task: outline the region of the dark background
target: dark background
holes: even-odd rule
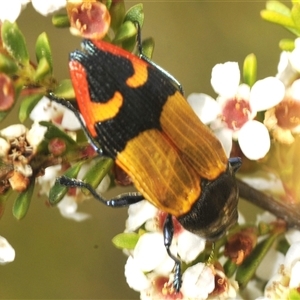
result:
[[[92,219],[79,223],[62,218],[56,208],[50,208],[45,205],[45,200],[36,196],[33,200],[28,214],[24,220],[16,221],[11,214],[12,198],[8,204],[7,209],[0,222],[0,235],[5,236],[17,252],[15,262],[0,267],[0,299],[139,299],[139,295],[127,287],[124,276],[124,265],[126,258],[121,251],[115,249],[111,242],[112,237],[123,231],[127,213],[126,209],[110,209],[93,200],[80,205],[80,210],[91,213]],[[290,36],[285,30],[261,20],[259,13],[265,6],[264,1],[143,1],[145,14],[144,37],[153,36],[156,42],[154,61],[162,66],[175,76],[183,85],[187,94],[194,92],[204,92],[215,96],[210,86],[210,76],[212,67],[217,63],[228,61],[238,61],[241,67],[246,55],[253,52],[258,56],[258,79],[275,74],[280,52],[278,45],[279,39]],[[44,18],[34,11],[29,5],[18,20],[18,24],[24,33],[34,60],[34,44],[37,36],[45,30],[49,35],[54,55],[55,76],[60,79],[68,77],[67,64],[68,52],[79,47],[80,39],[70,36],[68,29],[63,30],[52,27],[50,18]],[[14,122],[10,119],[1,124],[0,129]],[[127,1],[127,8],[138,2]],[[252,206],[247,206],[247,211],[252,210]]]

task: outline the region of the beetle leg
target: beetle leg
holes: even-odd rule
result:
[[[172,254],[170,250],[170,248],[173,238],[174,231],[174,227],[172,219],[172,215],[168,214],[166,218],[164,223],[163,230],[164,244],[166,249],[169,256],[169,257],[173,259],[175,263],[174,272],[174,277],[173,286],[178,293],[181,287],[182,281],[181,276],[182,278],[181,271],[181,263],[180,259]]]
[[[62,98],[57,97],[54,93],[50,92],[47,96],[51,100],[62,105],[72,111],[78,120],[81,126],[81,127],[89,141],[92,145],[95,150],[99,155],[103,155],[103,152],[100,145],[98,145],[98,144],[88,131],[80,113],[78,111],[70,102]]]
[[[56,183],[60,184],[67,187],[74,187],[85,188],[92,194],[94,198],[107,206],[116,208],[117,207],[122,207],[131,205],[141,201],[145,199],[144,198],[140,193],[136,192],[121,194],[113,198],[108,200],[106,199],[96,192],[96,190],[89,184],[80,180],[72,178],[69,178],[65,176],[61,176],[56,179]]]
[[[180,82],[172,75],[167,71],[158,65],[156,64],[143,53],[141,35],[141,30],[140,26],[138,22],[136,22],[137,30],[137,46],[140,58],[145,61],[158,70],[168,79],[172,82],[175,87],[179,90],[182,95],[184,95],[184,91],[182,86]]]

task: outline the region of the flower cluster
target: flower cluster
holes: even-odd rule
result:
[[[135,231],[138,238],[137,242],[132,250],[125,251],[129,256],[125,268],[125,274],[128,285],[135,290],[141,292],[141,299],[207,299],[208,295],[225,299],[229,297],[236,298],[237,283],[228,279],[219,265],[201,262],[200,255],[204,253],[206,241],[200,237],[184,229],[174,217],[174,237],[170,249],[172,254],[181,258],[185,270],[182,277],[182,286],[179,293],[175,290],[173,285],[174,275],[173,271],[174,267],[174,262],[167,253],[163,241],[163,225],[167,214],[160,211],[147,201],[145,200],[131,206],[128,211],[129,216],[126,222],[126,228],[123,237],[125,239]]]

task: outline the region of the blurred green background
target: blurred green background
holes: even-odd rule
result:
[[[33,200],[28,214],[24,220],[16,221],[11,214],[12,200],[8,204],[7,209],[0,222],[0,235],[5,236],[17,252],[15,262],[0,267],[0,299],[139,299],[139,295],[127,287],[124,276],[124,266],[126,259],[122,252],[114,248],[111,242],[112,237],[123,231],[127,213],[126,209],[108,209],[96,201],[89,201],[80,206],[80,210],[92,214],[92,219],[79,223],[62,218],[57,209],[47,207],[45,199],[36,196]],[[265,2],[260,1],[144,1],[145,21],[143,32],[144,37],[153,36],[157,42],[153,60],[174,75],[183,85],[187,95],[192,92],[204,92],[215,96],[210,86],[210,76],[212,67],[217,63],[228,61],[238,61],[241,67],[245,56],[253,52],[258,56],[258,78],[275,75],[279,56],[278,41],[282,38],[291,36],[278,26],[269,24],[261,20],[259,13],[265,6]],[[68,29],[63,30],[52,27],[50,18],[44,18],[34,11],[29,5],[18,20],[18,24],[24,33],[34,60],[34,44],[37,37],[43,31],[48,32],[54,55],[54,64],[55,74],[58,79],[68,77],[67,60],[69,51],[79,47],[80,39],[70,36]],[[0,124],[2,128],[17,121],[10,119]],[[127,8],[139,2],[127,1]],[[253,208],[247,204],[247,211]]]

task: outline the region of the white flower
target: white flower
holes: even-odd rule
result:
[[[278,268],[278,273],[271,278],[266,286],[264,296],[269,299],[290,299],[289,295],[294,289],[299,289],[300,285],[300,241],[291,245],[286,255],[282,265]]]
[[[265,110],[276,105],[283,99],[285,92],[284,84],[278,79],[274,77],[268,77],[255,83],[252,88],[245,84],[239,84],[240,78],[240,72],[237,63],[233,62],[228,62],[224,64],[219,64],[214,67],[212,71],[211,83],[214,89],[218,94],[217,101],[205,94],[191,94],[187,99],[190,104],[198,116],[204,124],[209,124],[222,143],[226,153],[229,157],[232,145],[232,139],[238,140],[240,147],[243,152],[249,159],[256,160],[264,157],[269,150],[270,146],[270,137],[265,125],[255,120],[253,120],[258,112]]]
[[[2,138],[0,138],[0,156],[5,157],[8,153],[10,149],[10,145],[7,141],[6,139]]]
[[[130,206],[128,210],[129,215],[126,224],[125,232],[130,232],[135,231],[144,226],[146,232],[141,235],[133,251],[131,251],[125,267],[125,275],[129,286],[141,293],[141,299],[150,299],[147,295],[163,299],[161,282],[164,282],[165,288],[170,294],[174,293],[173,280],[174,276],[173,272],[174,262],[169,256],[164,245],[163,226],[166,214],[161,212],[148,201],[144,200]],[[199,254],[204,250],[205,244],[205,240],[196,235],[191,233],[186,230],[173,218],[174,230],[174,234],[170,250],[173,255],[179,257],[184,262],[189,263],[196,259]],[[135,280],[142,283],[137,285]]]
[[[183,282],[181,292],[189,299],[196,299],[200,300],[203,299],[207,299],[208,295],[214,290],[215,286],[215,277],[211,268],[202,262],[192,266],[187,269],[183,274]]]
[[[134,231],[140,227],[144,224],[147,231],[153,232],[157,232],[162,236],[162,229],[164,218],[167,215],[161,212],[148,201],[144,200],[130,206],[128,210],[128,218],[126,222],[126,227],[125,232]],[[172,247],[174,247],[174,254],[178,253],[178,254],[184,262],[189,263],[195,259],[205,248],[205,240],[202,238],[186,230],[174,219],[173,220],[175,231],[172,243]],[[163,252],[166,253],[165,246]],[[143,234],[147,235],[148,233]]]
[[[67,2],[66,0],[49,0],[45,1],[39,0],[33,0],[31,1],[33,6],[36,11],[45,16],[46,16],[66,6]]]
[[[70,194],[66,194],[62,200],[56,205],[63,217],[74,220],[78,222],[83,221],[91,217],[89,214],[77,211],[78,207],[78,203],[80,203],[86,199],[91,197],[86,196],[82,193],[79,187]],[[60,164],[55,166],[51,166],[45,169],[45,174],[37,178],[40,188],[39,193],[48,196],[50,189],[54,185],[56,178],[60,176],[62,167]],[[110,184],[110,179],[108,175],[106,175],[95,190],[99,193],[106,192]],[[81,168],[78,174],[77,178],[82,179],[86,172],[90,169],[94,162],[95,161],[91,161],[91,162],[84,164]]]
[[[151,283],[147,277],[141,269],[136,260],[133,259],[133,257],[129,256],[125,265],[125,275],[128,286],[136,291],[140,291],[145,290],[150,288],[151,284]]]
[[[4,265],[5,264],[14,261],[15,257],[15,251],[12,247],[4,237],[0,236],[0,264]]]
[[[45,133],[46,133],[47,129],[46,127],[42,126],[37,122],[34,122],[31,127],[31,129],[27,132],[26,137],[26,139],[31,146],[33,147],[33,151],[35,151],[36,150],[38,145],[43,141]]]
[[[12,140],[23,135],[27,132],[27,128],[22,124],[14,124],[5,128],[0,131],[0,135],[8,140]]]
[[[30,1],[31,0],[12,0],[10,1],[0,1],[0,21],[2,21],[7,20],[11,22],[15,22],[22,11]],[[36,11],[45,16],[46,16],[66,6],[67,2],[66,0],[32,0],[32,4]]]
[[[57,103],[49,100],[47,97],[43,97],[34,108],[30,114],[30,118],[34,121],[51,121],[61,126],[62,128],[73,131],[77,130],[81,128],[81,126],[78,120],[72,112],[64,106]]]
[[[295,142],[295,135],[298,135],[300,132],[300,116],[299,112],[300,106],[300,80],[296,79],[286,90],[285,97],[276,107],[271,108],[265,112],[265,116],[264,123],[269,130],[275,140],[279,141],[281,143],[289,145]]]
[[[10,1],[0,1],[0,21],[4,21],[7,20],[13,23],[14,22],[15,22],[18,17],[23,9],[25,8],[28,2],[30,2],[30,0],[14,0]]]
[[[290,62],[293,68],[299,73],[300,71],[300,38],[296,38],[298,39],[295,39],[295,47],[293,51],[291,53],[289,57]]]
[[[62,216],[68,219],[71,219],[75,221],[80,222],[90,218],[90,215],[86,213],[80,212],[77,211],[78,207],[78,205],[74,196],[65,195],[63,199],[59,202],[57,206]]]

